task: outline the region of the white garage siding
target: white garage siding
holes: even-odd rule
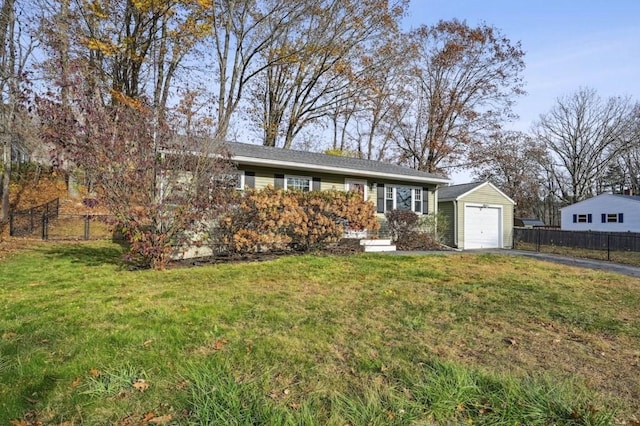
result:
[[[503,248],[502,237],[502,221],[503,211],[502,206],[494,206],[470,204],[465,204],[464,221],[464,249]]]

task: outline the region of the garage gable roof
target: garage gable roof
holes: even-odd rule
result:
[[[489,186],[499,193],[511,203],[515,205],[516,203],[508,196],[494,185],[488,181],[476,182],[449,186],[440,188],[438,191],[438,201],[457,201],[469,194],[485,186]]]
[[[242,143],[228,142],[227,146],[231,152],[231,159],[239,164],[273,167],[354,175],[368,177],[438,184],[443,184],[450,181],[443,176],[383,162],[356,158],[336,156],[312,152],[278,148]]]

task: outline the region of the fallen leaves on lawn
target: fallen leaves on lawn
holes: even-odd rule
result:
[[[190,386],[190,382],[188,380],[184,380],[180,382],[176,385],[176,387],[178,390],[182,390],[187,388]]]
[[[166,414],[166,415],[154,417],[148,420],[148,423],[155,424],[166,424],[172,421],[173,419],[172,415],[170,414]]]
[[[173,421],[173,414],[168,414],[157,416],[153,411],[149,411],[141,417],[137,415],[130,415],[120,420],[117,426],[142,426],[151,424],[152,425],[163,425],[168,424]]]
[[[142,379],[137,379],[132,385],[133,388],[141,392],[142,392],[146,391],[149,387],[149,383],[146,380]]]
[[[97,378],[101,376],[102,375],[101,371],[95,368],[93,368],[89,370],[89,374],[94,378]]]
[[[213,347],[214,350],[219,351],[223,349],[228,344],[228,340],[226,339],[218,339],[215,343]]]

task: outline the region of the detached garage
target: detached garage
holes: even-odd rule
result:
[[[478,182],[439,188],[438,193],[438,210],[446,217],[448,225],[445,241],[448,245],[462,249],[503,248],[511,248],[513,237],[513,214],[515,202],[490,182]]]

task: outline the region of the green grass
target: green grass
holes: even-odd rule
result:
[[[0,260],[0,425],[21,419],[48,424],[138,424],[157,418],[173,424],[303,424],[307,425],[424,424],[610,424],[640,416],[640,378],[637,372],[640,349],[640,280],[506,256],[461,254],[408,257],[382,255],[285,257],[277,260],[160,271],[130,271],[119,265],[120,248],[108,243],[41,245]]]
[[[519,242],[516,247],[518,250],[539,251],[543,253],[550,253],[573,257],[608,261],[636,266],[640,266],[640,252],[626,251],[617,251],[597,250],[569,247],[550,245],[541,245],[539,248],[536,244]]]

